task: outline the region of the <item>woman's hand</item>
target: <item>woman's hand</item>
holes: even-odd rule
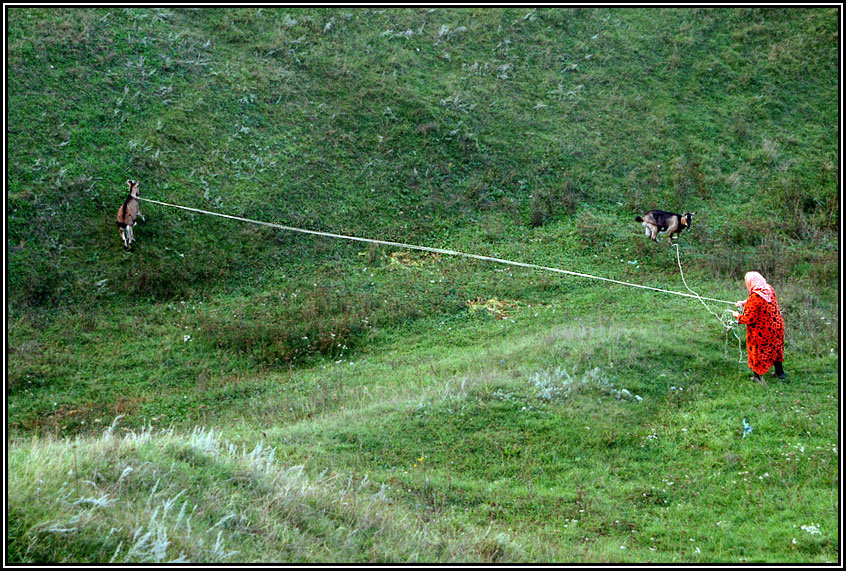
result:
[[[741,314],[739,312],[735,311],[731,313],[735,319],[739,319],[739,318]]]
[[[746,302],[746,300],[741,300],[743,301],[737,301],[735,304],[736,307],[740,308],[744,306]]]

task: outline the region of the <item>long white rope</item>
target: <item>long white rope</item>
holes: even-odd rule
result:
[[[527,263],[512,261],[499,258],[411,244],[352,236],[298,228],[235,216],[138,197],[142,201],[204,214],[214,216],[296,232],[332,238],[363,242],[401,248],[425,251],[438,254],[462,257],[497,263],[570,275],[620,284],[632,287],[661,292],[675,295],[733,305],[734,302],[653,287],[573,271]]]

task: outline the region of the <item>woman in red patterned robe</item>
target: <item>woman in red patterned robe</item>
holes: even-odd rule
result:
[[[747,326],[748,365],[754,372],[753,380],[762,381],[761,377],[775,364],[775,375],[781,378],[785,378],[783,367],[784,323],[779,310],[776,294],[774,290],[758,272],[748,272],[745,276],[745,284],[750,293],[748,299],[735,303],[739,307],[743,307],[743,313],[733,312],[738,322]]]

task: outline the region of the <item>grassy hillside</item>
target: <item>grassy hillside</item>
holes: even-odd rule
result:
[[[835,9],[8,9],[7,14],[7,389],[9,562],[194,561],[830,562],[838,560],[839,475],[839,12]],[[550,266],[684,292],[674,249],[647,241],[633,217],[651,208],[695,212],[693,227],[681,235],[680,254],[687,283],[702,295],[725,300],[744,299],[743,273],[758,269],[775,286],[787,325],[785,381],[749,382],[744,347],[696,300],[584,279],[445,256],[319,238],[143,203],[133,252],[124,252],[113,220],[131,177],[141,182],[142,197],[303,228],[432,246]],[[710,303],[717,315],[731,306]]]

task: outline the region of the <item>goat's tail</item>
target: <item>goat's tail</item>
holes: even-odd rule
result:
[[[643,221],[642,217],[638,216],[636,216],[635,219],[636,222],[643,222]]]

